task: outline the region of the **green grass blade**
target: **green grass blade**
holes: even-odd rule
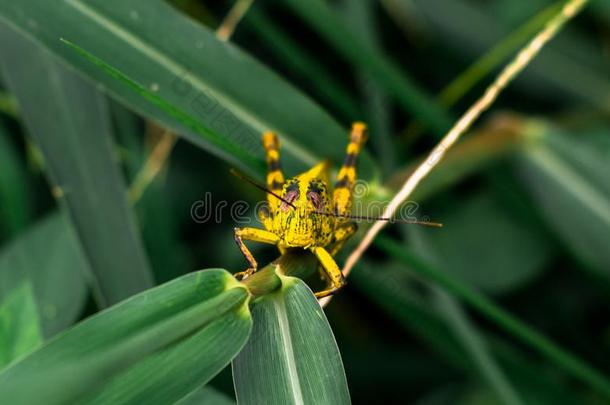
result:
[[[210,30],[199,25],[161,0],[134,0],[127,2],[119,0],[100,2],[72,0],[51,3],[45,0],[28,0],[13,2],[2,0],[0,4],[0,17],[12,26],[35,39],[76,69],[89,77],[131,108],[175,131],[195,143],[242,167],[256,159],[259,164],[249,167],[250,171],[260,171],[262,160],[260,133],[265,130],[276,130],[282,137],[288,171],[300,169],[325,157],[326,153],[337,163],[342,159],[347,132],[316,104],[278,76],[232,44],[218,40]],[[247,151],[250,157],[244,162],[222,150],[185,126],[172,115],[160,110],[158,105],[114,78],[60,42],[60,37],[72,42],[101,60],[111,63],[116,70],[153,92],[166,103],[206,124],[211,130]],[[166,27],[161,36],[159,27]]]
[[[274,22],[262,8],[253,7],[245,18],[243,24],[247,27],[251,27],[252,31],[263,40],[265,45],[293,72],[302,78],[304,82],[311,82],[318,94],[334,107],[346,120],[353,121],[362,119],[360,106],[356,102],[353,95],[321,64],[311,55],[306,52],[297,41],[292,39],[278,26]]]
[[[16,101],[13,96],[1,90],[0,91],[0,111],[10,116],[15,117],[17,116],[17,105]]]
[[[179,122],[183,126],[196,133],[202,136],[218,149],[224,151],[222,156],[230,158],[228,160],[236,159],[240,162],[239,166],[250,169],[256,168],[258,172],[261,168],[261,161],[245,150],[226,138],[214,132],[201,122],[177,107],[167,102],[152,91],[145,88],[105,62],[83,49],[62,37],[61,41],[77,53],[114,79],[140,96],[163,112]]]
[[[495,69],[501,66],[510,56],[516,52],[548,22],[563,6],[563,2],[557,2],[548,6],[525,22],[525,23],[496,44],[478,59],[448,85],[444,89],[439,96],[439,101],[446,106],[452,106],[468,92],[473,88]]]
[[[157,281],[161,283],[172,279],[192,269],[190,252],[180,238],[180,220],[176,215],[172,197],[176,194],[171,188],[175,178],[169,161],[162,172],[152,180],[138,200],[132,205],[140,224],[145,224],[141,228],[142,236]],[[143,137],[138,116],[116,103],[111,101],[111,109],[116,128],[115,130],[117,141],[121,146],[121,155],[124,161],[131,193],[134,189],[135,180],[141,175],[157,144],[149,145],[146,140],[152,138],[151,130]]]
[[[137,403],[165,404],[177,401],[205,383],[227,365],[245,343],[251,329],[251,319],[247,305],[249,294],[228,272],[216,268],[193,273],[139,294],[91,317],[58,336],[41,348],[10,367],[0,374],[0,402],[19,404],[43,403],[56,404],[72,402],[85,403]]]
[[[598,11],[600,15],[607,23],[610,22],[610,3],[605,1],[595,1],[597,2],[592,2],[592,7],[597,11]]]
[[[40,320],[43,337],[48,338],[63,330],[74,323],[82,313],[88,293],[86,279],[91,274],[88,263],[68,218],[60,212],[56,212],[37,222],[4,247],[0,252],[0,300],[4,300],[11,292],[12,288],[25,284],[32,284],[37,312],[37,316]]]
[[[550,44],[528,67],[514,84],[515,89],[539,96],[543,94],[550,97],[565,98],[586,103],[590,106],[606,108],[607,102],[607,95],[610,91],[610,81],[606,72],[607,66],[597,50],[587,53],[588,58],[582,58],[583,52],[578,51],[591,45],[585,41],[576,41],[571,44],[563,42],[570,36],[569,29]],[[434,32],[443,37],[447,47],[470,53],[474,50],[478,54],[491,48],[509,34],[503,27],[497,16],[483,12],[471,3],[455,0],[414,0],[415,4]]]
[[[600,138],[604,140],[604,144],[595,144],[593,134],[582,134],[578,140],[553,128],[533,129],[539,137],[524,153],[517,163],[521,181],[531,194],[543,217],[578,260],[606,277],[610,275],[610,252],[607,248],[610,237],[610,182],[608,176],[608,161],[607,154],[610,149],[610,142],[607,142],[607,132],[603,131]]]
[[[481,378],[497,396],[498,400],[505,404],[518,404],[522,403],[516,389],[512,386],[512,382],[506,377],[503,369],[499,366],[495,357],[490,351],[486,341],[482,335],[473,324],[458,302],[443,289],[433,285],[428,285],[429,293],[427,299],[441,318],[445,321],[452,335],[454,335],[459,345],[470,358],[470,362],[477,371]],[[405,236],[410,236],[417,250],[425,257],[434,257],[431,252],[443,252],[443,250],[438,250],[427,243],[423,237],[426,233],[417,228],[403,229]]]
[[[393,62],[375,48],[371,46],[354,34],[345,22],[329,4],[321,0],[282,0],[288,7],[311,26],[334,47],[334,49],[353,65],[358,66],[377,79],[387,92],[395,97],[404,110],[412,114],[424,124],[433,130],[437,136],[443,135],[452,123],[452,118],[427,95]]]
[[[356,288],[382,311],[388,314],[412,334],[428,348],[442,357],[447,365],[461,371],[466,371],[469,367],[469,359],[464,349],[438,314],[433,305],[419,296],[415,288],[410,288],[407,278],[402,270],[395,264],[388,264],[380,268],[362,260],[349,278],[350,285]]]
[[[350,402],[346,379],[340,355],[330,327],[317,301],[307,286],[298,278],[282,277],[282,290],[262,297],[255,302],[253,309],[254,328],[249,342],[233,363],[233,371],[236,394],[239,403],[248,404],[346,404]]]
[[[37,45],[27,40],[3,24],[0,37],[3,70],[9,86],[18,99],[23,120],[29,131],[38,143],[45,158],[47,171],[54,187],[54,193],[68,211],[95,277],[95,288],[98,299],[102,305],[112,304],[153,285],[150,268],[126,198],[123,180],[112,150],[111,125],[108,106],[102,95],[73,73],[68,71]]]
[[[520,122],[509,115],[500,115],[496,120],[490,120],[489,124],[472,133],[448,152],[435,169],[421,182],[413,193],[411,199],[420,203],[426,202],[433,196],[458,184],[466,179],[486,170],[492,165],[502,161],[521,148],[526,142],[526,137],[521,133]],[[406,167],[395,172],[386,184],[389,189],[397,190],[419,165],[422,160],[416,160]]]
[[[610,398],[610,382],[607,377],[573,354],[557,345],[545,336],[531,328],[501,308],[469,286],[440,271],[429,265],[399,244],[385,237],[378,237],[375,244],[388,254],[407,265],[429,280],[443,287],[450,293],[458,297],[507,332],[527,344],[567,373],[585,383],[606,397]]]
[[[4,127],[0,123],[0,202],[0,237],[5,236],[13,236],[21,230],[25,228],[32,215],[32,198],[30,194],[29,180],[27,177],[25,168],[20,161],[20,157],[7,132]]]
[[[376,78],[366,73],[366,69],[357,68],[357,77],[361,95],[365,109],[365,117],[369,127],[369,132],[374,135],[369,139],[379,158],[379,164],[386,174],[393,172],[396,168],[397,159],[396,148],[392,138],[392,112],[390,100],[386,91],[376,82]],[[379,28],[376,23],[373,7],[374,3],[370,1],[350,0],[344,4],[344,12],[346,20],[353,29],[354,34],[359,36],[370,46],[383,52],[379,32]]]
[[[422,343],[444,359],[448,366],[464,374],[469,374],[473,370],[472,359],[447,323],[447,316],[434,300],[429,288],[423,293],[417,288],[410,287],[415,279],[421,282],[416,275],[405,273],[403,265],[396,263],[389,263],[383,266],[373,266],[361,261],[356,269],[350,277],[350,286],[354,286],[384,312],[401,324],[409,334],[414,334]],[[518,390],[529,402],[537,400],[537,403],[556,403],[577,404],[583,401],[576,399],[569,388],[557,389],[562,380],[552,373],[553,379],[548,378],[548,370],[537,362],[534,363],[512,346],[494,336],[484,335],[493,355],[498,359],[506,373]]]
[[[441,218],[444,226],[441,232],[430,232],[430,230],[413,227],[409,229],[409,234],[421,255],[443,272],[453,276],[485,293],[496,295],[505,294],[515,291],[539,278],[547,268],[553,255],[553,246],[544,233],[520,216],[510,211],[501,199],[493,196],[490,191],[474,193],[458,201],[449,208],[437,210],[435,216]]]
[[[26,280],[19,285],[13,285],[10,291],[6,294],[0,294],[0,370],[18,358],[30,352],[42,343],[42,333],[39,320],[38,308],[36,306],[32,283]]]
[[[504,372],[498,365],[487,344],[484,339],[474,326],[463,309],[455,299],[440,288],[433,288],[433,301],[443,315],[446,321],[478,369],[481,377],[487,381],[490,389],[494,390],[499,400],[505,404],[519,404],[523,403],[512,384],[504,374]]]

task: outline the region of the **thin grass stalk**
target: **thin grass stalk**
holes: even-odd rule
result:
[[[397,210],[408,198],[423,178],[427,176],[442,159],[447,151],[456,143],[463,133],[467,131],[475,120],[490,107],[504,88],[529,64],[545,45],[556,35],[566,22],[575,17],[587,2],[587,0],[571,0],[565,4],[561,11],[552,18],[546,25],[517,55],[501,72],[481,97],[469,108],[405,182],[400,190],[392,199],[383,213],[383,217],[393,217]],[[346,278],[354,266],[370,246],[378,234],[388,222],[378,221],[373,224],[359,244],[349,256],[343,269],[343,273]],[[322,300],[322,305],[326,305],[329,299]]]

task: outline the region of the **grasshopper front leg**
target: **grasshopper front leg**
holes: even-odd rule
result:
[[[310,249],[318,259],[330,282],[330,286],[326,289],[314,294],[318,298],[322,298],[333,294],[343,287],[346,283],[342,273],[334,259],[326,249],[322,247],[312,247]]]
[[[248,247],[245,245],[244,240],[254,241],[276,245],[280,239],[276,234],[268,231],[256,228],[250,228],[234,228],[234,239],[247,261],[250,267],[244,271],[235,274],[235,278],[244,279],[256,272],[257,268],[257,263]]]
[[[335,256],[347,241],[358,229],[358,225],[353,222],[349,222],[338,226],[333,235],[333,242],[329,248],[329,252],[331,256]]]
[[[352,222],[348,222],[340,225],[337,228],[333,233],[333,239],[330,245],[325,248],[331,256],[334,257],[340,250],[344,245],[347,240],[357,231],[358,227],[356,223]],[[323,280],[327,278],[326,276],[327,272],[322,265],[319,269],[321,276]]]

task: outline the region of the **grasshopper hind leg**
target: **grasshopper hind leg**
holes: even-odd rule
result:
[[[357,178],[356,166],[358,157],[367,139],[367,126],[361,122],[355,122],[352,126],[344,162],[338,173],[333,194],[333,207],[336,214],[343,215],[347,215],[351,213],[352,194],[352,188]]]

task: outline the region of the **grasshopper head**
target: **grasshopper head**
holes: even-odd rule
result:
[[[330,216],[321,215],[317,212],[329,212],[331,205],[328,187],[328,165],[326,161],[315,166],[308,171],[286,181],[282,190],[281,196],[285,201],[281,203],[276,221],[277,230],[282,237],[286,246],[303,246],[322,245],[330,239],[334,218]]]

